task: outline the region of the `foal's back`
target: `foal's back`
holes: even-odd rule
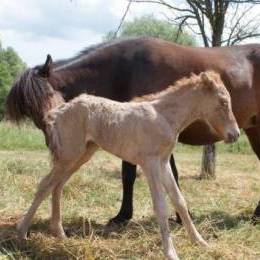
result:
[[[157,113],[150,102],[137,102],[123,103],[114,101],[104,98],[83,94],[75,99],[56,108],[49,113],[47,120],[50,131],[54,136],[59,136],[58,145],[59,155],[66,160],[67,158],[78,157],[84,154],[88,143],[93,143],[105,150],[116,155],[125,160],[138,164],[140,156],[148,150],[155,152],[160,149],[161,141],[164,140],[163,144],[169,142],[169,127],[163,117]],[[158,139],[158,145],[156,145],[155,139]]]

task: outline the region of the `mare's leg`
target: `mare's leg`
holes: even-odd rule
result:
[[[160,226],[160,230],[162,238],[162,242],[164,250],[165,256],[169,259],[173,260],[175,259],[179,259],[176,252],[171,239],[168,221],[167,210],[163,188],[159,176],[161,168],[160,161],[155,158],[150,158],[152,159],[145,163],[142,167],[147,178],[152,198],[154,210],[157,220]]]
[[[171,154],[170,161],[170,163],[173,175],[178,186],[179,188],[179,176],[178,171],[176,166],[175,161],[173,154]],[[178,224],[182,224],[182,221],[177,211],[176,214],[176,221]]]
[[[173,154],[171,154],[170,161],[171,169],[177,185],[179,188],[180,190],[179,181],[179,174],[176,166],[175,161]],[[179,216],[178,212],[176,212],[176,221],[178,224],[182,224],[182,221],[180,215]],[[191,215],[190,211],[189,214]]]
[[[119,212],[114,218],[110,219],[109,223],[114,223],[118,224],[126,222],[132,218],[133,212],[133,190],[134,184],[136,177],[136,165],[134,165],[128,162],[124,161],[122,163],[122,177],[123,193],[123,197],[121,207]],[[175,163],[174,157],[172,156],[171,155],[170,161],[174,177],[179,187],[178,178],[178,172]],[[177,212],[176,217],[176,221],[181,224],[181,219]]]
[[[164,187],[166,191],[169,195],[171,200],[174,207],[180,215],[181,218],[190,236],[192,241],[201,245],[206,246],[207,246],[207,243],[202,237],[197,230],[190,217],[186,203],[186,202],[178,187],[176,182],[172,175],[171,168],[169,163],[167,159],[162,165],[162,169],[160,173],[160,177]]]
[[[34,199],[30,207],[25,215],[18,224],[17,227],[18,233],[18,237],[22,239],[26,239],[28,229],[32,219],[36,211],[40,205],[43,200],[49,195],[57,184],[62,180],[63,176],[63,172],[64,168],[59,165],[54,165],[53,169],[52,169],[50,174],[45,177],[40,183],[38,189],[38,190],[35,195]]]
[[[173,154],[171,154],[170,159],[170,163],[173,175],[178,186],[179,188],[179,176],[178,171],[176,166],[175,161]]]
[[[115,223],[117,224],[124,223],[131,219],[133,214],[133,188],[136,177],[136,165],[134,165],[128,162],[124,161],[122,163],[122,174],[123,194],[123,198],[120,210],[119,212],[114,218],[110,219],[109,223]]]
[[[248,138],[250,143],[253,150],[257,156],[260,161],[260,127],[253,127],[246,130],[245,131],[246,134]],[[259,218],[260,218],[260,201],[259,201],[257,206],[253,214],[252,219],[255,220]]]

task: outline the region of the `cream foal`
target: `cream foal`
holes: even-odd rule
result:
[[[53,167],[50,173],[41,182],[31,206],[26,214],[18,225],[18,233],[20,238],[26,239],[28,228],[35,213],[41,202],[52,192],[52,208],[51,229],[55,236],[62,238],[66,236],[63,230],[60,209],[60,200],[64,184],[79,167],[90,159],[99,146],[100,147],[124,160],[140,166],[145,174],[150,188],[155,214],[159,222],[165,256],[169,259],[179,259],[171,240],[164,194],[164,190],[169,194],[172,204],[181,217],[192,241],[206,247],[207,243],[197,231],[188,213],[185,200],[177,186],[169,164],[169,157],[177,141],[179,133],[193,122],[200,119],[208,122],[221,138],[227,141],[235,141],[239,135],[239,130],[231,108],[231,103],[229,94],[225,88],[218,74],[211,72],[205,72],[177,82],[174,86],[171,86],[161,93],[144,97],[143,99],[128,103],[121,103],[102,98],[84,94],[48,112],[45,118],[46,124],[46,139],[53,156]]]

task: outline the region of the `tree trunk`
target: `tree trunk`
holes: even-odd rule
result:
[[[200,178],[208,178],[215,179],[216,177],[215,173],[216,157],[216,148],[214,144],[210,145],[207,145],[203,147],[203,151],[202,164]]]

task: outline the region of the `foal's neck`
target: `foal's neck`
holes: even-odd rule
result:
[[[197,120],[202,118],[202,105],[204,99],[203,97],[204,93],[203,88],[199,83],[193,85],[189,84],[181,86],[177,86],[177,89],[174,89],[174,86],[169,88],[162,94],[160,98],[159,98],[153,102],[156,109],[159,112],[164,116],[173,129],[180,133],[183,130],[192,123]]]
[[[42,108],[41,113],[32,115],[33,120],[36,126],[41,129],[45,132],[46,124],[46,116],[50,110],[51,110],[65,102],[61,94],[57,91],[51,90],[52,93],[49,98],[48,101],[43,104]]]

